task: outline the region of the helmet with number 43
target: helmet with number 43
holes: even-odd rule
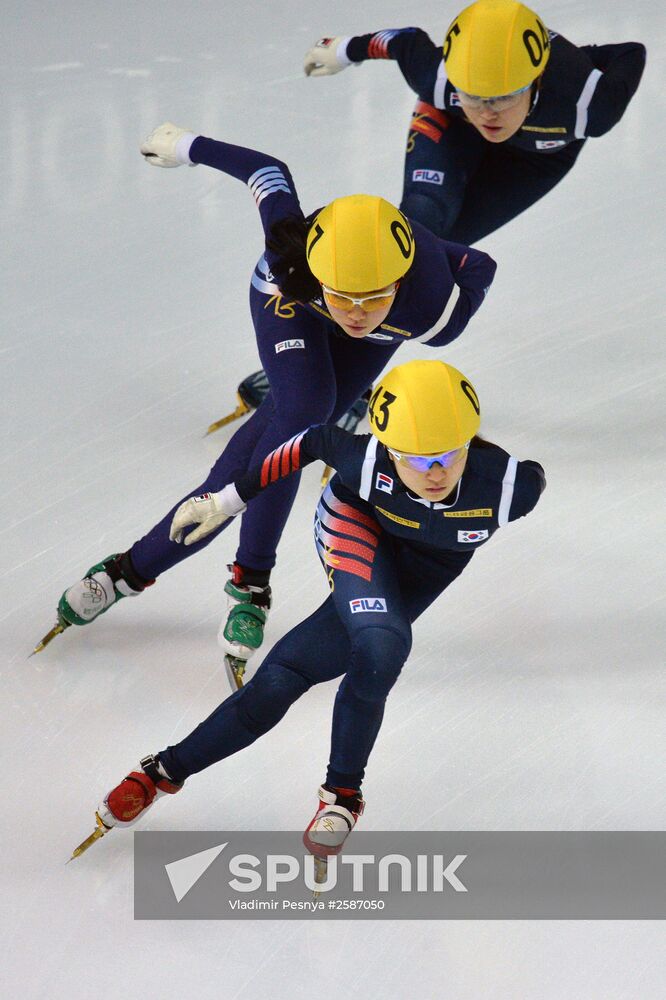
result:
[[[373,392],[369,405],[369,422],[372,433],[389,449],[415,455],[430,455],[459,449],[469,442],[477,432],[480,424],[480,407],[477,394],[471,382],[456,368],[441,361],[415,360],[395,367],[385,374]]]
[[[477,0],[456,17],[448,28],[443,51],[447,75],[452,85],[465,94],[486,99],[513,94],[527,89],[544,71],[550,55],[550,39],[548,31],[537,14],[516,0]]]

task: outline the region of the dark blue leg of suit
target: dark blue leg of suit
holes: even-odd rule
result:
[[[315,613],[288,633],[269,653],[248,686],[228,698],[183,741],[160,752],[159,757],[174,780],[181,780],[235,753],[273,728],[297,699],[314,684],[346,674],[337,693],[333,717],[331,751],[327,781],[334,786],[360,788],[367,761],[381,724],[386,698],[400,672],[411,646],[411,624],[464,569],[472,554],[464,553],[422,553],[402,542],[382,533],[375,550],[369,580],[353,571],[332,570],[333,593]],[[384,601],[386,611],[352,611],[363,598]],[[367,505],[358,500],[358,509],[367,513]]]

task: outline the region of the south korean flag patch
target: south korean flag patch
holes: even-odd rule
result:
[[[489,536],[489,531],[484,529],[482,530],[459,530],[457,534],[457,541],[463,543],[477,543],[486,540]]]
[[[377,473],[375,487],[377,490],[392,494],[394,485],[394,480],[389,476],[382,473]]]

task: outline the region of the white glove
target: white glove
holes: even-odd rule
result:
[[[189,158],[189,149],[196,136],[192,131],[178,127],[169,121],[155,128],[142,144],[140,150],[147,162],[160,167],[177,167],[184,164],[194,165]]]
[[[204,538],[219,527],[229,518],[243,512],[246,508],[245,502],[241,499],[232,482],[217,493],[208,493],[190,498],[182,503],[175,512],[170,529],[169,540],[180,543],[183,539],[183,529],[192,524],[199,524],[199,527],[187,534],[183,541],[186,546],[193,544]]]
[[[312,48],[308,50],[304,58],[304,70],[306,75],[315,77],[335,74],[353,64],[346,55],[346,48],[349,37],[338,36],[334,37],[325,37],[318,40]]]

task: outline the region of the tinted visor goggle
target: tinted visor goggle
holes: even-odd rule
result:
[[[401,453],[392,449],[388,449],[390,454],[398,461],[403,462],[410,468],[419,472],[427,472],[433,465],[438,464],[447,469],[451,467],[461,460],[469,448],[469,441],[463,447],[454,450],[434,455],[417,455]]]

